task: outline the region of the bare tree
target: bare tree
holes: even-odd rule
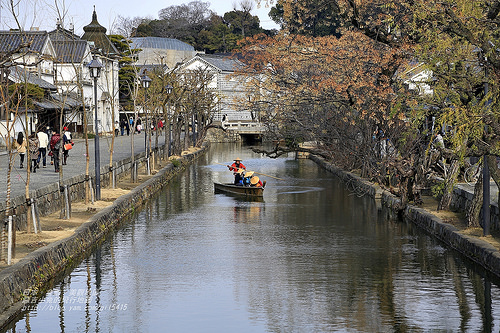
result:
[[[123,36],[127,38],[133,36],[137,28],[140,24],[149,22],[154,19],[150,17],[143,18],[145,17],[134,17],[132,18],[128,17],[124,17],[119,15],[116,20],[111,29],[114,34],[118,34]]]

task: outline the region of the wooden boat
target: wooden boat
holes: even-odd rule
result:
[[[248,197],[263,197],[264,187],[257,187],[247,186],[235,185],[231,183],[214,183],[214,188],[216,193],[219,192],[229,193],[243,196]]]

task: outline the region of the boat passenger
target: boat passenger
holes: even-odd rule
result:
[[[250,182],[250,186],[255,187],[263,187],[263,183],[262,182],[259,178],[260,177],[254,176],[252,178],[251,176]]]
[[[254,173],[253,171],[249,171],[245,172],[242,180],[242,184],[245,186],[250,186],[251,184],[250,180]]]

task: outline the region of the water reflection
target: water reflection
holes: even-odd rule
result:
[[[96,332],[100,331],[133,332],[161,331],[176,332],[200,331],[207,332],[413,332],[441,331],[454,332],[498,331],[500,327],[500,290],[496,281],[411,225],[388,219],[386,211],[379,211],[371,199],[358,197],[345,189],[344,185],[309,161],[296,161],[290,158],[270,160],[237,146],[215,146],[181,177],[176,180],[129,223],[105,243],[44,297],[37,310],[27,313],[9,328],[13,332]],[[216,163],[230,161],[237,154],[254,170],[279,177],[284,181],[269,179],[263,202],[256,202],[213,192],[213,182],[230,182],[232,174]],[[43,306],[56,305],[55,311]]]

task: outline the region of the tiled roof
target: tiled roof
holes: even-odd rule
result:
[[[48,33],[52,41],[68,41],[68,40],[72,41],[77,40],[81,40],[81,38],[77,35],[72,32],[72,31],[65,29],[60,26],[58,26],[55,30],[51,31]]]
[[[78,108],[82,106],[81,101],[75,96],[63,96],[57,93],[52,93],[49,98],[46,98],[41,101],[35,101],[34,104],[43,109],[54,110],[60,110],[62,107],[65,110],[70,110],[74,108]]]
[[[87,42],[83,40],[74,40],[72,41],[69,40],[65,41],[53,41],[52,43],[54,47],[56,53],[57,61],[61,63],[80,63],[84,60],[87,44]]]
[[[223,71],[231,72],[243,66],[243,63],[229,54],[227,55],[202,54],[197,54],[197,56],[204,60],[208,63],[217,68]]]
[[[50,95],[53,100],[61,106],[63,105],[66,107],[72,107],[70,108],[80,107],[82,104],[81,100],[77,95],[70,93],[53,93]]]
[[[45,31],[0,31],[0,53],[10,52],[10,51],[14,50],[21,45],[28,42],[31,43],[29,49],[30,51],[35,52],[42,52],[43,48],[47,41],[48,35],[49,34]]]
[[[57,87],[49,82],[46,81],[31,73],[20,66],[10,67],[11,73],[10,71],[9,77],[13,82],[20,83],[27,82],[38,86],[44,89],[57,90]]]
[[[142,76],[145,74],[148,74],[160,71],[160,72],[164,72],[164,73],[168,71],[168,66],[166,65],[161,65],[157,64],[159,65],[137,65],[136,67],[138,68],[139,72],[138,74],[140,78]]]

